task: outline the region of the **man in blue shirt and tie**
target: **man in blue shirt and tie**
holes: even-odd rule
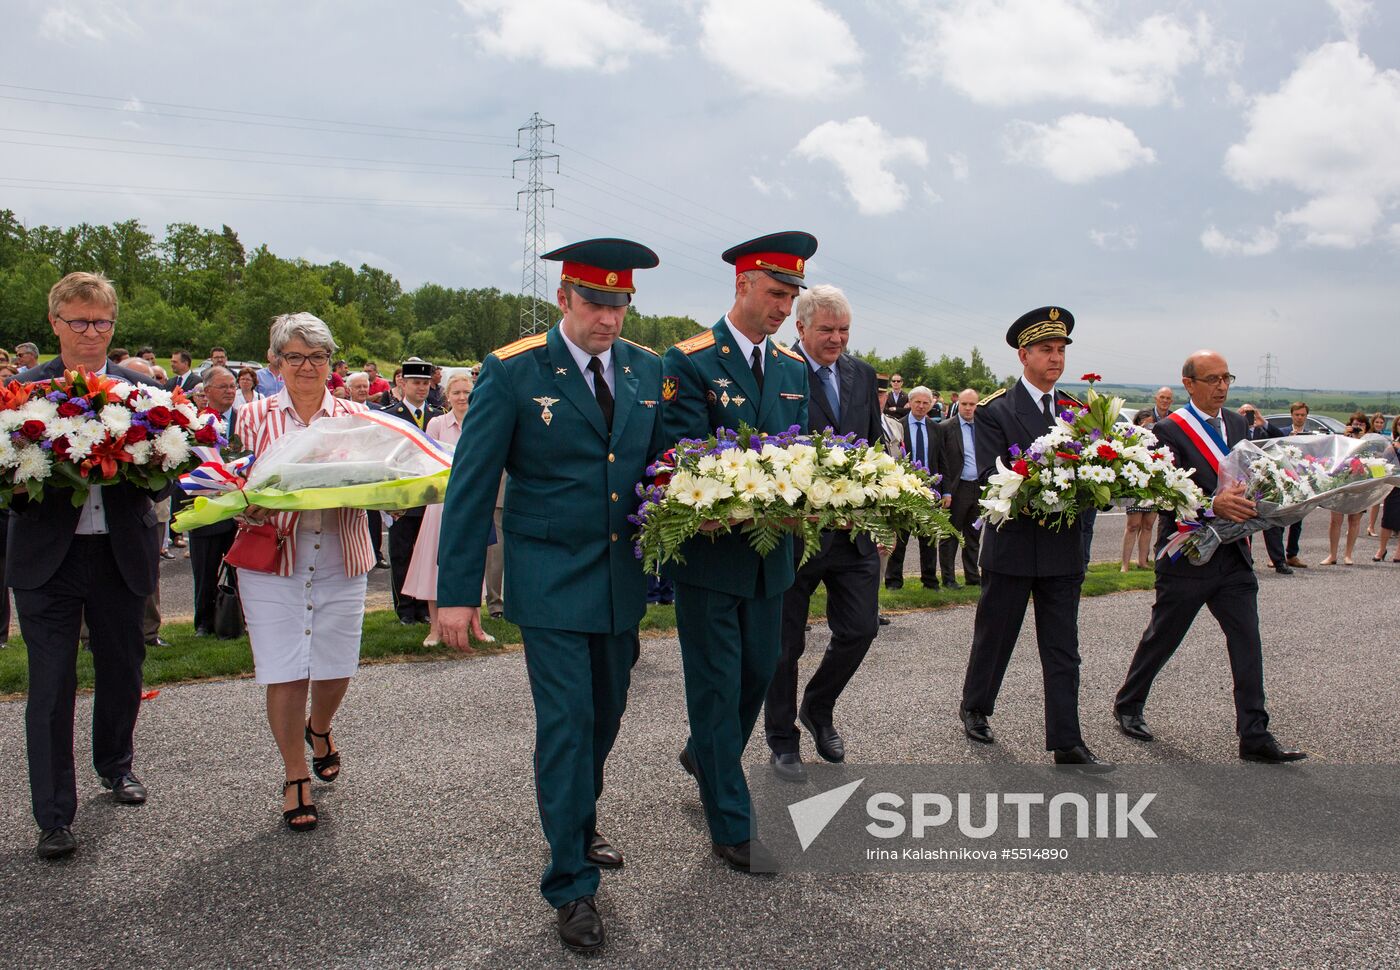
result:
[[[929,388],[919,385],[908,393],[910,411],[902,421],[906,451],[909,458],[932,471],[937,471],[937,454],[940,437],[937,423],[929,414],[933,404],[933,395]],[[925,588],[938,589],[936,544],[931,540],[919,536],[920,577]],[[888,589],[900,589],[903,585],[903,566],[905,553],[909,543],[909,535],[901,533],[888,563],[885,584]]]
[[[969,388],[957,395],[953,415],[939,426],[941,436],[937,470],[944,476],[940,488],[944,495],[943,505],[949,509],[953,524],[964,538],[963,557],[964,583],[973,586],[981,585],[978,561],[981,532],[971,526],[979,514],[978,458],[975,446],[974,423],[980,397],[976,390]],[[940,568],[944,585],[951,589],[959,588],[955,574],[956,540],[947,538],[939,546]]]

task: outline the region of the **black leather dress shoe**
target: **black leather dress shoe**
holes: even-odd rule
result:
[[[696,769],[687,748],[683,748],[678,756],[678,761],[689,776],[693,777],[697,777]]]
[[[575,952],[592,953],[601,948],[605,941],[604,929],[593,896],[585,896],[559,907],[557,911],[558,934],[564,945]]]
[[[961,589],[963,585],[953,580],[948,580],[943,583],[944,588],[951,590]]]
[[[808,774],[799,753],[788,753],[778,754],[771,754],[770,761],[775,774],[780,780],[796,784],[805,783],[808,779]]]
[[[36,847],[37,856],[41,859],[52,860],[69,856],[75,852],[77,843],[69,828],[65,826],[43,831]]]
[[[877,621],[879,626],[889,626],[891,622],[890,618],[883,614],[877,614]]]
[[[132,773],[128,772],[122,776],[102,779],[102,785],[113,792],[114,801],[125,804],[143,804],[147,799],[147,790],[137,777]]]
[[[887,590],[898,590],[903,588],[903,581],[891,582],[887,581],[885,585]]]
[[[1084,745],[1072,746],[1074,747],[1054,749],[1053,754],[1055,765],[1074,766],[1084,771],[1094,773],[1104,773],[1114,771],[1113,765],[1098,758]]]
[[[974,587],[981,586],[980,578],[975,577],[965,578],[965,585]]]
[[[1136,739],[1149,742],[1154,741],[1155,737],[1148,727],[1147,723],[1141,714],[1132,714],[1116,713],[1115,717],[1123,734]]]
[[[812,736],[818,755],[828,762],[837,763],[844,761],[845,754],[844,743],[838,732],[829,724],[818,724],[812,719],[805,705],[799,709],[799,720]]]
[[[1240,758],[1246,761],[1275,764],[1291,762],[1304,759],[1308,756],[1302,750],[1280,746],[1276,739],[1270,737],[1264,742],[1247,745],[1241,742],[1239,753]]]
[[[146,641],[146,646],[157,648],[166,648],[170,646],[169,642],[158,636]]]
[[[712,852],[734,870],[744,872],[750,872],[751,852],[750,854],[751,842],[746,841],[737,845],[722,845],[718,843],[712,843]]]
[[[1294,573],[1294,569],[1286,563],[1278,563],[1274,567],[1277,573],[1284,575],[1291,575]]]
[[[614,847],[600,834],[594,833],[590,842],[589,848],[586,853],[587,860],[600,868],[619,869],[624,866],[624,859],[622,853]]]
[[[984,744],[992,744],[995,740],[985,715],[960,707],[959,715],[964,727],[965,734],[969,739]]]

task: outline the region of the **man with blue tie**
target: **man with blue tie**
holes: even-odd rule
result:
[[[236,522],[231,519],[190,531],[189,553],[193,577],[195,636],[200,637],[215,635],[215,614],[220,563],[235,539]],[[236,451],[240,448],[235,441],[237,411],[232,407],[237,391],[236,377],[226,368],[215,364],[206,371],[204,385],[208,406],[206,410],[214,412],[226,427],[231,449]]]
[[[980,530],[973,528],[973,522],[978,518],[980,491],[974,428],[979,399],[977,390],[967,388],[957,396],[953,415],[939,426],[941,437],[937,468],[943,477],[940,488],[944,495],[943,504],[950,512],[952,522],[964,539],[962,558],[965,584],[973,586],[981,585],[978,561],[980,545]],[[952,590],[957,588],[955,562],[958,542],[950,537],[939,544],[940,567],[944,585]]]
[[[933,405],[933,393],[926,386],[917,386],[908,393],[910,411],[901,423],[908,457],[919,465],[937,472],[937,453],[940,437],[937,421],[929,416]],[[937,545],[932,539],[918,537],[921,580],[925,588],[937,589],[939,585],[937,574]],[[902,588],[904,559],[911,537],[901,532],[897,537],[896,545],[888,563],[885,582],[886,588],[893,590]]]

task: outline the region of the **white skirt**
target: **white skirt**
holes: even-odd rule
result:
[[[290,577],[241,570],[238,575],[240,596],[255,663],[255,681],[260,684],[274,684],[308,679],[321,680],[353,677],[358,667],[368,576],[346,577],[339,533],[300,532],[297,538],[297,559]]]

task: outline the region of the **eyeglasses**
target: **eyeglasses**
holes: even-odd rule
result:
[[[312,354],[288,353],[278,353],[279,358],[294,369],[298,369],[309,360],[315,367],[323,367],[328,365],[332,356],[326,352],[317,352]]]
[[[1190,380],[1197,383],[1203,383],[1213,387],[1223,384],[1227,385],[1231,385],[1237,380],[1237,376],[1233,374],[1228,373],[1223,375],[1213,375],[1203,378],[1183,378],[1186,380]]]
[[[55,313],[55,317],[65,323],[76,333],[85,333],[90,326],[99,334],[107,333],[113,330],[115,321],[110,319],[100,319],[96,320],[78,319],[69,320]]]

